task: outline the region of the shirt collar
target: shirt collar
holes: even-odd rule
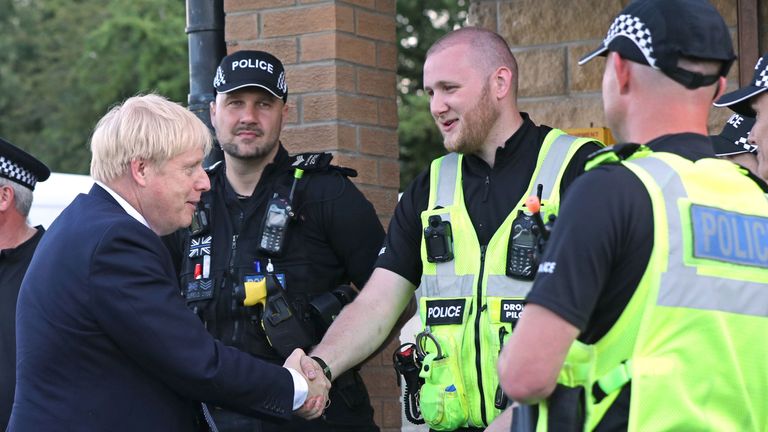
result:
[[[96,181],[97,186],[98,185],[111,195],[124,210],[132,217],[141,223],[148,228],[152,229],[151,228],[145,218],[132,206],[122,197],[106,185],[100,181]]]
[[[8,259],[15,261],[14,257],[23,256],[20,252],[27,248],[31,244],[34,242],[36,244],[39,240],[45,230],[42,225],[35,226],[36,233],[31,237],[22,243],[13,248],[0,249],[0,258]]]
[[[648,142],[646,146],[657,152],[667,152],[674,153],[693,161],[704,158],[715,158],[714,148],[711,141],[708,136],[692,133],[680,133],[660,136]]]
[[[290,157],[287,151],[280,141],[278,144],[278,150],[274,157],[273,161],[266,165],[259,181],[256,187],[257,190],[265,185],[268,180],[276,173],[286,166],[289,167]],[[226,177],[226,165],[222,160],[222,175],[218,176],[218,180],[220,183],[220,187],[224,188],[224,194],[228,202],[229,201],[233,201],[240,202],[240,200],[232,187]]]
[[[508,161],[513,159],[519,156],[519,152],[529,150],[530,142],[537,142],[537,138],[532,138],[528,135],[536,131],[536,126],[530,118],[528,114],[524,112],[520,112],[523,121],[518,129],[505,141],[503,145],[496,148],[494,163],[494,168],[502,166]],[[480,164],[487,169],[488,165],[479,155],[472,154],[470,155],[465,155],[465,159],[469,160],[474,165]]]

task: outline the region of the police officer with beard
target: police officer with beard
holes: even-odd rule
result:
[[[240,51],[223,58],[213,81],[218,95],[210,107],[211,121],[224,154],[224,160],[208,169],[212,189],[203,195],[191,228],[167,238],[166,242],[178,261],[182,290],[189,307],[203,320],[211,334],[222,342],[279,365],[294,347],[306,348],[318,342],[332,319],[356,294],[356,287],[362,287],[370,275],[385,234],[372,205],[348,178],[356,172],[329,164],[332,156],[327,153],[306,153],[290,156],[280,141],[280,134],[288,114],[288,90],[283,64],[271,54],[259,51]],[[297,418],[286,424],[272,424],[211,407],[211,412],[219,431],[378,431],[367,391],[357,369],[335,378],[330,394],[331,402],[322,418],[309,422]]]
[[[537,267],[531,257],[535,241],[524,203],[529,196],[540,191],[546,213],[555,214],[560,196],[582,171],[587,156],[602,146],[592,140],[574,137],[554,128],[537,124],[517,108],[518,65],[505,40],[498,34],[483,28],[465,27],[442,36],[427,52],[424,68],[424,88],[430,99],[430,111],[444,138],[444,147],[451,153],[436,160],[408,186],[395,211],[377,267],[360,296],[339,317],[312,354],[326,361],[334,374],[347,370],[377,348],[417,288],[421,296],[419,306],[422,327],[417,346],[427,354],[420,368],[425,385],[421,386],[419,402],[424,421],[434,430],[471,431],[485,430],[507,407],[496,380],[495,365],[499,350],[508,340]]]

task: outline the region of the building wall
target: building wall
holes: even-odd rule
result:
[[[283,61],[287,69],[290,115],[282,139],[290,152],[332,151],[335,163],[356,168],[360,176],[353,180],[374,204],[385,228],[393,212],[399,187],[396,91],[397,42],[395,36],[395,0],[224,0],[226,17],[225,36],[229,53],[244,49],[258,49],[272,52]],[[561,128],[604,127],[600,92],[604,61],[597,59],[581,67],[577,66],[578,59],[598,45],[604,36],[613,18],[630,0],[470,0],[469,23],[494,30],[506,38],[518,60],[520,73],[519,108],[531,114],[534,121]],[[400,431],[402,411],[390,357],[398,342],[394,341],[383,352],[366,363],[363,373],[376,413],[376,422],[384,432]],[[737,0],[712,0],[730,27],[736,44]],[[710,131],[718,131],[731,112],[726,109],[712,109]],[[760,52],[768,51],[768,27],[763,26],[759,32]],[[768,22],[768,8],[763,0],[758,0],[760,23]],[[738,87],[738,72],[736,64],[729,76],[729,90]],[[403,431],[424,431],[425,427],[405,424],[401,426]],[[407,340],[412,334],[412,324],[404,334]]]
[[[469,23],[494,30],[506,38],[518,61],[519,73],[519,108],[529,113],[535,122],[561,128],[606,127],[602,111],[601,84],[604,60],[597,58],[583,66],[578,66],[577,62],[582,56],[596,48],[604,37],[615,16],[628,4],[630,0],[570,0],[566,3],[559,0],[471,0],[469,12]],[[736,46],[737,0],[712,0],[731,29]],[[710,117],[710,131],[714,133],[719,131],[731,112],[728,108],[721,109],[713,108]],[[736,63],[728,76],[730,90],[738,87],[738,66]]]
[[[225,35],[228,53],[246,49],[266,50],[279,57],[286,66],[290,115],[281,140],[290,152],[329,151],[334,153],[334,163],[356,169],[359,177],[352,179],[374,205],[385,227],[395,208],[399,186],[398,146],[397,141],[396,72],[397,50],[395,31],[395,0],[225,0]],[[396,340],[379,355],[368,361],[363,369],[363,375],[374,405],[376,423],[386,432],[399,431],[401,426],[399,396],[391,363],[391,355],[397,345]]]

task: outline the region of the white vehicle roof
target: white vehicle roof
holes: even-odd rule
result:
[[[46,229],[65,207],[69,205],[76,196],[81,193],[87,193],[90,189],[94,182],[90,176],[84,175],[61,173],[52,173],[46,181],[37,183],[33,197],[33,203],[28,218],[31,226],[43,225]]]

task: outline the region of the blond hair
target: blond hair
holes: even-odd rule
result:
[[[202,148],[205,154],[209,153],[212,143],[212,139],[209,129],[193,113],[176,103],[156,94],[148,94],[135,96],[112,108],[97,124],[91,137],[91,148],[92,156],[90,174],[96,181],[109,182],[125,174],[132,160],[141,159],[148,160],[160,166],[177,155],[194,148]]]

